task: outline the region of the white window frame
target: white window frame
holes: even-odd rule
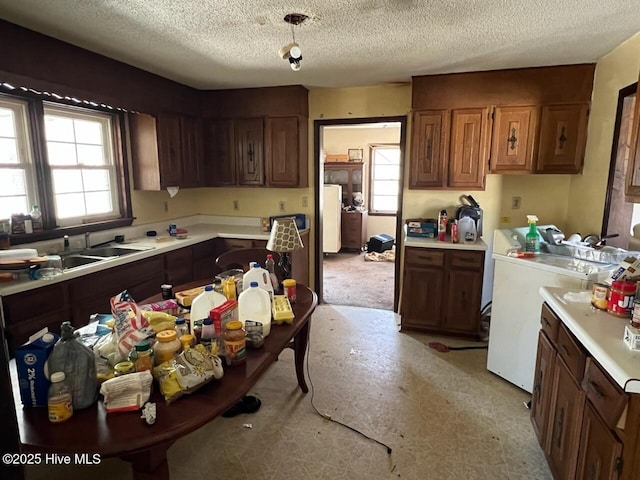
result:
[[[28,112],[28,104],[26,101],[4,97],[0,97],[0,107],[13,111],[14,117],[14,128],[16,136],[18,163],[0,163],[0,168],[23,169],[25,177],[25,184],[28,207],[39,203],[36,185],[36,173],[33,158],[32,145],[29,133]],[[11,212],[14,213],[29,213],[29,211],[24,212]],[[4,196],[0,194],[0,202]]]
[[[400,192],[401,188],[400,183],[402,164],[401,152],[399,144],[375,144],[370,146],[370,170],[369,201],[370,213],[379,214],[397,215]],[[375,209],[375,202],[374,202],[376,195],[374,183],[376,179],[376,165],[375,158],[377,149],[393,149],[398,150],[399,163],[398,164],[398,173],[399,179],[397,180],[398,186],[398,193],[396,196],[396,210],[379,210]]]
[[[58,226],[72,226],[102,220],[116,219],[120,217],[120,205],[117,182],[117,163],[115,158],[112,116],[98,112],[82,110],[58,105],[43,101],[44,116],[51,115],[68,118],[95,121],[100,123],[102,129],[104,165],[84,165],[80,164],[65,166],[47,164],[53,178],[54,170],[72,170],[81,169],[104,170],[108,171],[112,207],[111,211],[93,215],[86,215],[75,217],[60,218],[56,212],[56,218]],[[52,199],[57,211],[57,205],[55,192],[51,191]]]

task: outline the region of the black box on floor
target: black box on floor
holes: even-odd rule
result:
[[[394,243],[394,239],[390,235],[384,234],[379,234],[371,236],[367,244],[367,251],[381,253],[387,250],[392,249]]]

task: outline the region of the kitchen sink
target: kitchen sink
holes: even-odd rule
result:
[[[136,253],[143,251],[148,249],[139,249],[116,246],[108,246],[104,247],[89,248],[82,253],[91,256],[106,257],[121,256]]]
[[[69,269],[78,267],[98,262],[105,260],[104,258],[98,257],[94,257],[79,255],[69,255],[61,257],[62,265],[62,269]]]

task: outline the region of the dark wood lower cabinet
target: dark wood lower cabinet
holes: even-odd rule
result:
[[[535,433],[544,452],[555,480],[634,480],[640,477],[640,394],[627,394],[615,383],[604,369],[587,352],[547,304],[543,305],[542,326],[539,337],[531,410],[531,419]],[[566,346],[574,343],[578,348],[572,350]],[[571,357],[571,363],[566,363],[564,357]],[[559,329],[550,327],[559,323]]]
[[[478,337],[480,333],[480,317],[484,262],[484,251],[411,247],[406,247],[404,258],[404,273],[401,309],[401,324],[403,329],[413,329],[433,333],[472,337]]]

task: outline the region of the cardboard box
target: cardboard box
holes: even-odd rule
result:
[[[407,236],[413,237],[434,238],[437,233],[437,225],[435,219],[408,219],[406,222],[406,228]]]
[[[347,154],[327,154],[325,158],[325,162],[327,163],[342,162],[349,162],[349,158]]]
[[[634,278],[640,276],[640,259],[633,256],[629,256],[624,259],[619,265],[612,273],[608,280],[608,284],[614,281],[624,280]]]
[[[191,289],[178,292],[175,293],[176,300],[179,305],[183,307],[190,307],[193,299],[198,295],[204,291],[204,286],[199,286],[201,287],[196,287]]]
[[[25,407],[47,406],[47,396],[50,383],[44,372],[45,364],[55,345],[59,338],[56,334],[48,332],[46,327],[30,337],[28,342],[16,349],[15,354],[15,358],[22,402]]]
[[[630,325],[625,325],[624,340],[627,345],[631,350],[636,351],[640,351],[640,329],[635,328]]]

